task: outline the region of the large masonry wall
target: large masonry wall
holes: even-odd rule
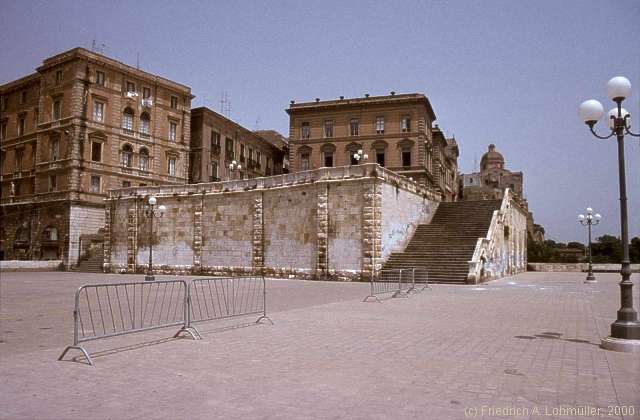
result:
[[[396,252],[404,250],[411,238],[418,224],[430,223],[439,203],[406,191],[389,184],[382,184],[382,214],[381,259],[386,260],[392,252]]]
[[[273,276],[294,275],[305,278],[359,279],[380,268],[390,250],[402,248],[408,239],[400,231],[410,235],[417,224],[429,220],[437,204],[431,194],[412,181],[372,164],[328,169],[241,181],[175,186],[133,188],[113,191],[106,207],[105,270],[120,272],[145,272],[148,259],[150,230],[149,219],[145,214],[145,205],[150,195],[156,196],[158,204],[168,207],[164,217],[154,219],[153,252],[154,270],[164,273],[223,274],[263,274]]]

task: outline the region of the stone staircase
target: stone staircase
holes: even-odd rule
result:
[[[478,238],[486,237],[494,210],[500,210],[501,200],[477,201],[443,202],[439,206],[430,224],[419,224],[404,252],[392,253],[384,265],[382,269],[391,269],[420,267],[428,269],[429,281],[435,283],[465,284],[469,268],[468,261],[472,259],[474,251]]]
[[[103,271],[103,263],[104,257],[100,252],[95,255],[90,256],[88,259],[83,259],[78,265],[71,269],[71,271],[81,272],[85,272],[102,273]]]

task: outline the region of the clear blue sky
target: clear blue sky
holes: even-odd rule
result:
[[[461,148],[460,169],[469,173],[490,142],[506,157],[508,169],[524,171],[525,192],[537,222],[543,224],[549,238],[565,241],[585,239],[586,233],[575,218],[589,204],[603,215],[603,221],[594,234],[619,234],[617,151],[614,141],[595,141],[576,114],[580,101],[594,97],[610,108],[605,89],[608,78],[623,74],[631,80],[635,92],[624,106],[632,113],[634,131],[640,131],[640,0],[586,1],[344,1],[26,1],[0,0],[0,63],[0,84],[32,72],[45,57],[78,46],[90,48],[93,40],[104,45],[104,54],[134,66],[139,52],[141,68],[190,86],[196,96],[194,106],[204,105],[218,109],[222,92],[227,92],[231,101],[231,117],[248,128],[275,129],[286,135],[289,121],[284,110],[291,100],[385,94],[389,92],[423,92],[431,99],[440,127],[457,138]],[[628,138],[626,148],[631,237],[640,235],[640,141]]]

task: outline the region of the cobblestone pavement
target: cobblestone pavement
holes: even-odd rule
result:
[[[640,418],[640,355],[604,351],[598,347],[600,338],[605,336],[619,306],[618,274],[597,274],[599,283],[586,286],[580,273],[528,273],[478,286],[436,286],[407,299],[389,299],[381,303],[361,303],[368,290],[366,284],[269,280],[268,287],[273,326],[265,324],[241,328],[222,328],[216,321],[202,326],[203,340],[168,339],[173,331],[162,330],[87,343],[97,366],[55,360],[71,338],[73,293],[80,284],[131,280],[129,276],[58,273],[1,273],[0,419],[124,419],[128,418],[325,419],[591,418]],[[577,410],[601,410],[598,416]]]

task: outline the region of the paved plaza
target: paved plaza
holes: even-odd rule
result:
[[[81,284],[141,280],[142,276],[65,273],[0,273],[0,419],[282,419],[336,419],[591,418],[640,418],[640,355],[605,351],[598,347],[600,338],[605,336],[619,306],[618,274],[598,274],[598,284],[583,285],[583,273],[527,273],[478,286],[438,286],[409,298],[388,299],[379,304],[360,302],[368,293],[368,284],[268,279],[268,307],[273,324],[248,325],[253,319],[238,319],[226,323],[212,322],[199,326],[204,340],[169,339],[176,330],[166,329],[85,343],[94,358],[95,366],[55,359],[72,339],[73,293]],[[636,309],[640,275],[634,274]]]

